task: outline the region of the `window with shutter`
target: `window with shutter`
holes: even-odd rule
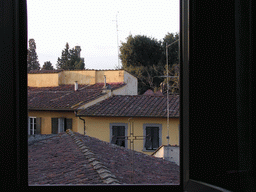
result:
[[[159,146],[159,128],[157,127],[146,127],[146,149],[149,150],[153,150],[158,148]]]
[[[36,131],[37,129],[36,130],[37,126],[36,124],[37,120],[36,122],[36,117],[29,117],[28,120],[28,133],[29,135],[33,135],[37,133]]]
[[[143,130],[145,137],[146,135],[144,142],[144,150],[154,150],[158,149],[162,142],[161,140],[162,130],[162,125],[160,124],[144,124],[143,126]]]
[[[120,145],[118,146],[126,147],[127,145],[127,141],[126,143],[125,136],[127,135],[126,131],[127,133],[127,124],[117,123],[113,123],[115,124],[110,124],[110,142],[113,144]]]
[[[68,119],[67,117],[65,120],[65,131],[69,129],[72,130],[72,118]]]

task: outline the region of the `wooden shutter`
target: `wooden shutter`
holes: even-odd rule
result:
[[[117,139],[118,131],[117,133],[118,129],[117,131],[117,126],[112,126],[112,138],[111,143],[113,144],[117,144]]]
[[[41,134],[41,119],[42,118],[38,117],[36,119],[36,128],[35,133],[37,134]]]
[[[68,119],[65,119],[66,121],[65,131],[68,129],[72,130],[72,118]]]
[[[157,127],[152,127],[152,149],[157,149],[159,146],[159,128]]]
[[[30,135],[30,118],[28,118],[28,135]]]
[[[58,118],[52,118],[52,134],[58,134]]]
[[[145,148],[147,149],[151,149],[152,147],[152,141],[151,128],[150,127],[146,127],[146,137]]]

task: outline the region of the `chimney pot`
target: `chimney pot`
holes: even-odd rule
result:
[[[77,91],[78,89],[78,84],[76,80],[75,82],[74,91]]]
[[[104,88],[106,88],[106,76],[104,74]]]

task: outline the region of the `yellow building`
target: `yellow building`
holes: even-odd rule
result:
[[[58,70],[41,70],[37,71],[30,71],[28,74],[28,135],[39,134],[54,134],[70,129],[77,132],[79,130],[78,125],[79,118],[75,116],[75,111],[78,109],[83,109],[114,95],[137,95],[137,78],[123,70],[76,70],[72,71]]]
[[[179,96],[170,96],[169,101],[170,106],[169,127],[167,129],[167,113],[166,108],[167,104],[167,100],[165,96],[157,96],[153,94],[137,95],[137,78],[122,70],[88,70],[72,71],[54,70],[52,71],[33,71],[28,74],[28,134],[56,134],[66,131],[67,129],[84,134],[131,149],[148,154],[152,154],[157,149],[163,145],[169,144],[179,146]],[[169,140],[165,137],[169,134]]]
[[[79,121],[78,132],[83,134],[85,129],[86,135],[97,138],[104,141],[109,142],[147,154],[151,154],[161,146],[167,144],[179,146],[179,96],[170,96],[169,102],[170,104],[169,131],[167,127],[166,97],[162,96],[156,96],[138,95],[136,96],[114,96],[102,101],[83,110],[78,110],[77,116],[84,120],[85,124],[83,121]],[[169,132],[169,141],[166,138]]]

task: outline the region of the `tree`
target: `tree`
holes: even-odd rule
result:
[[[31,70],[38,70],[40,69],[40,65],[38,59],[38,57],[36,51],[36,44],[34,39],[29,39],[29,49],[27,51],[27,71],[29,72]]]
[[[180,73],[179,54],[179,41],[176,43],[175,43],[168,47],[168,52],[169,76],[173,76],[170,78],[169,79],[169,88],[170,94],[179,94],[180,88]],[[167,63],[166,62],[166,45],[169,45],[174,42],[180,38],[178,33],[174,34],[172,33],[168,33],[163,40],[163,46],[165,53],[165,58],[164,56],[163,62]],[[164,74],[167,75],[166,72],[167,67],[165,64],[165,69]],[[165,84],[167,83],[167,79],[165,79],[163,83]]]
[[[46,61],[45,63],[44,61],[44,64],[42,68],[42,70],[53,70],[53,67],[51,62],[50,61]]]
[[[138,35],[133,37],[132,35],[127,37],[127,43],[122,42],[120,49],[120,54],[119,56],[122,62],[122,68],[134,75],[138,78],[138,90],[139,94],[143,94],[146,90],[150,89],[154,90],[155,88],[160,87],[161,79],[154,77],[162,75],[164,67],[163,63],[161,61],[163,57],[163,48],[160,42],[152,38],[145,36]]]
[[[66,43],[66,47],[65,48],[62,52],[62,55],[60,59],[58,56],[57,65],[57,69],[71,70],[80,69],[82,69],[81,70],[85,68],[85,65],[83,59],[81,59],[78,55],[77,50],[73,48],[74,49],[69,49],[69,45],[70,44]]]
[[[168,47],[168,63],[171,68],[173,64],[178,64],[179,62],[179,42],[178,42]],[[171,33],[167,33],[163,39],[163,43],[162,44],[164,51],[164,57],[162,58],[162,62],[166,64],[166,44],[168,45],[179,39],[179,34],[177,33],[175,34]]]

